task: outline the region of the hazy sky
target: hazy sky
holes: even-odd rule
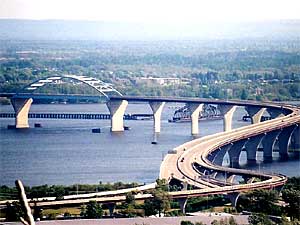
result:
[[[300,19],[300,0],[0,0],[0,18],[44,19],[89,20],[114,21],[120,21],[144,23],[204,23],[212,21],[222,22],[225,21],[255,21],[281,19]]]

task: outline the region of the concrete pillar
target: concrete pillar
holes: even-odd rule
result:
[[[291,147],[293,150],[298,151],[300,152],[300,124],[297,124],[297,126],[294,131],[292,135],[292,138],[291,143],[292,141],[291,145],[292,143]]]
[[[260,134],[252,137],[251,136],[247,144],[246,142],[244,147],[245,147],[247,155],[247,163],[250,164],[255,164],[256,162],[256,156],[257,150],[265,135],[266,134]]]
[[[271,162],[272,160],[272,155],[275,143],[280,132],[280,130],[276,130],[274,131],[268,132],[265,136],[262,141],[264,156],[264,161],[267,162]]]
[[[155,133],[159,133],[161,129],[161,115],[163,108],[165,104],[165,102],[161,102],[153,101],[154,102],[149,102],[151,108],[153,112],[154,124],[154,131]]]
[[[283,111],[282,113],[282,109],[274,108],[267,108],[267,110],[270,115],[272,119],[276,119],[275,118],[284,116]]]
[[[187,198],[178,198],[177,200],[179,204],[181,212],[184,214],[185,214],[185,209],[187,201]]]
[[[230,200],[233,207],[236,207],[237,205],[237,201],[240,195],[241,194],[237,192],[235,193],[236,192],[228,194],[227,195],[226,197]]]
[[[232,146],[232,144],[228,144],[230,145],[226,145],[220,148],[219,149],[219,150],[215,156],[215,159],[214,157],[213,162],[214,164],[222,166],[222,165],[224,158],[224,157],[226,153]]]
[[[253,183],[255,181],[255,177],[250,177],[252,178],[247,179],[246,183],[249,184]]]
[[[283,129],[279,135],[278,138],[279,150],[280,158],[283,160],[288,159],[288,148],[290,139],[293,132],[296,128],[295,124],[294,126],[293,124],[292,126],[284,128]]]
[[[252,125],[253,124],[255,124],[260,122],[261,120],[261,118],[266,109],[267,108],[262,108],[258,106],[246,106],[245,109],[251,118]]]
[[[27,99],[19,98],[12,98],[11,101],[12,104],[16,115],[15,120],[15,124],[16,128],[29,128],[28,118],[28,114],[30,109],[31,103],[32,105],[33,99],[31,98]]]
[[[212,173],[211,176],[214,180],[217,176],[218,174],[218,172],[217,171],[216,171]]]
[[[228,150],[229,157],[230,161],[230,167],[238,168],[239,166],[239,162],[240,154],[246,142],[247,144],[248,140],[249,139],[244,139],[233,143],[232,147]]]
[[[186,191],[188,189],[188,185],[187,182],[183,182],[181,183],[182,185],[182,191]]]
[[[114,213],[114,208],[115,210],[116,204],[114,203],[110,203],[108,204],[107,205],[107,206],[109,210],[110,217],[113,217]]]
[[[199,117],[199,113],[202,111],[204,104],[196,104],[190,103],[186,105],[191,113],[191,134],[193,135],[197,135],[199,132],[198,125]]]
[[[120,131],[124,131],[124,125],[123,118],[127,105],[128,105],[128,101],[124,100],[111,100],[106,103],[106,104],[110,112],[111,118],[111,131],[114,132]]]
[[[219,107],[221,114],[224,116],[223,121],[224,129],[225,133],[226,131],[230,131],[232,128],[232,119],[234,112],[235,111],[237,106],[231,105],[219,105]]]
[[[237,175],[234,174],[230,175],[226,180],[227,185],[228,184],[232,184],[233,183],[236,176]]]

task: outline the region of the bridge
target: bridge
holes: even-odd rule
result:
[[[160,132],[162,110],[166,102],[181,102],[186,104],[191,113],[191,134],[194,135],[199,133],[198,118],[204,104],[217,104],[224,117],[223,122],[224,132],[219,133],[196,139],[181,145],[168,152],[161,165],[159,178],[166,179],[169,183],[181,186],[181,191],[169,193],[172,198],[177,199],[183,212],[187,199],[191,197],[218,194],[226,195],[231,200],[233,205],[236,205],[239,193],[259,188],[269,189],[282,187],[287,179],[284,175],[262,173],[258,171],[251,171],[238,168],[241,151],[245,150],[247,154],[247,162],[256,164],[256,154],[259,148],[263,148],[264,162],[272,162],[274,146],[278,145],[280,158],[286,160],[288,156],[288,149],[291,145],[295,149],[300,149],[300,110],[294,106],[267,102],[242,101],[193,98],[151,97],[142,97],[122,96],[118,91],[116,96],[107,96],[107,106],[110,112],[111,132],[122,132],[124,128],[123,120],[128,102],[148,102],[152,110],[154,119],[153,128],[154,133]],[[41,206],[69,204],[79,204],[91,200],[115,204],[117,202],[124,201],[125,196],[117,192],[110,195],[102,196],[93,195],[88,197],[75,196],[71,197],[65,196],[63,200],[39,200],[34,203]],[[28,112],[34,96],[27,96],[20,94],[15,94],[10,97],[16,113],[16,128],[22,128],[28,127]],[[232,118],[237,106],[243,106],[251,118],[252,124],[236,129],[232,129]],[[264,112],[268,112],[271,119],[261,123],[261,118]],[[135,199],[145,199],[153,197],[148,194],[137,194]],[[229,154],[230,167],[223,166],[224,156]],[[244,183],[239,183],[236,178],[243,178]],[[188,185],[193,186],[195,190],[187,190]],[[40,86],[31,84],[29,87],[36,88]],[[49,79],[48,83],[55,78]],[[80,78],[90,80],[86,78]]]

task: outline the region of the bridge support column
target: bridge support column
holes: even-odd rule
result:
[[[267,108],[263,108],[256,106],[246,106],[245,109],[251,118],[252,125],[253,124],[255,124],[260,122],[261,120],[261,118],[266,109]]]
[[[230,131],[232,128],[232,119],[234,112],[235,111],[237,106],[229,105],[219,105],[219,108],[222,115],[224,115],[223,123],[224,127],[224,131],[227,132],[225,131]]]
[[[28,118],[28,114],[30,109],[31,103],[32,105],[33,99],[31,98],[27,99],[17,98],[12,98],[11,101],[12,104],[16,115],[15,120],[15,127],[18,128],[29,128]]]
[[[149,103],[151,108],[153,112],[154,124],[154,132],[156,133],[160,133],[161,127],[161,115],[163,108],[165,104],[165,102],[160,102],[154,101]]]
[[[232,147],[230,148],[228,152],[230,161],[230,167],[237,168],[239,167],[239,162],[240,154],[246,142],[247,144],[248,140],[249,139],[244,139],[233,143]]]
[[[225,155],[228,150],[229,152],[229,150],[232,146],[232,144],[228,144],[230,145],[226,145],[220,148],[219,149],[219,150],[215,156],[215,159],[214,157],[213,162],[214,164],[222,166],[222,165],[224,158]]]
[[[300,153],[300,124],[297,124],[297,126],[294,131],[292,135],[292,141],[291,139],[292,144],[291,148],[294,150],[299,151]]]
[[[244,179],[247,184],[250,184],[254,182],[256,178],[255,177],[252,177]]]
[[[117,100],[115,101],[110,101],[106,103],[107,106],[110,112],[111,118],[111,131],[113,132],[124,131],[124,123],[123,119],[126,108],[128,104],[128,101],[124,100]]]
[[[241,194],[237,192],[236,194],[235,192],[233,193],[227,194],[227,198],[231,201],[232,206],[235,207],[237,206],[237,202],[240,195]]]
[[[184,191],[188,190],[188,183],[186,181],[181,183],[182,185],[182,191]]]
[[[199,113],[202,111],[203,107],[204,104],[194,104],[190,103],[186,105],[191,113],[191,134],[193,135],[197,135],[199,132],[198,124],[199,120]]]
[[[233,174],[231,175],[226,179],[226,183],[228,184],[232,184],[233,183],[236,176],[236,175]]]
[[[272,131],[266,134],[262,141],[263,148],[264,162],[272,162],[272,155],[275,143],[280,132],[280,130],[274,130],[276,131]]]
[[[178,198],[177,200],[179,204],[181,212],[184,214],[185,214],[185,209],[187,201],[187,198]]]
[[[275,118],[284,116],[284,115],[281,109],[273,108],[267,108],[267,110],[270,115],[272,119],[276,119]]]
[[[114,212],[116,205],[115,203],[109,203],[108,205],[107,203],[108,210],[109,208],[109,213],[110,217],[113,217],[114,213]]]
[[[245,147],[247,155],[247,163],[250,164],[255,164],[256,162],[256,158],[257,150],[265,135],[266,134],[261,134],[256,136],[250,137],[249,141],[245,144]]]
[[[288,148],[290,139],[293,132],[296,128],[297,127],[293,125],[293,126],[288,127],[283,129],[279,135],[278,138],[279,150],[279,154],[281,159],[284,160],[288,159]]]

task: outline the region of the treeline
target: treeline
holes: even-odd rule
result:
[[[105,82],[111,83],[122,93],[128,95],[171,96],[201,97],[208,98],[231,99],[276,100],[300,100],[300,59],[296,50],[300,47],[294,42],[271,43],[256,41],[253,46],[238,41],[228,44],[192,42],[187,42],[186,48],[174,46],[175,42],[153,43],[136,43],[90,42],[86,43],[80,42],[65,43],[57,42],[28,42],[13,42],[5,43],[6,48],[2,46],[0,65],[0,92],[15,92],[33,81],[49,76],[64,74],[74,74],[95,77]],[[38,90],[43,93],[82,94],[96,94],[92,89],[74,82],[70,84],[56,85],[47,85]],[[188,84],[166,85],[149,85],[136,83],[136,77],[168,77],[187,78],[192,81]],[[199,49],[198,53],[195,49]]]
[[[89,185],[91,184],[76,184],[68,186],[58,185],[45,185],[29,187],[30,186],[25,186],[25,191],[28,198],[54,197],[61,199],[65,195],[81,194],[98,192],[105,191],[109,191],[136,187],[140,185],[137,183],[125,183],[121,182],[111,183],[104,183],[100,182],[99,184]],[[17,199],[17,189],[14,187],[9,187],[4,185],[0,187],[0,200]]]

